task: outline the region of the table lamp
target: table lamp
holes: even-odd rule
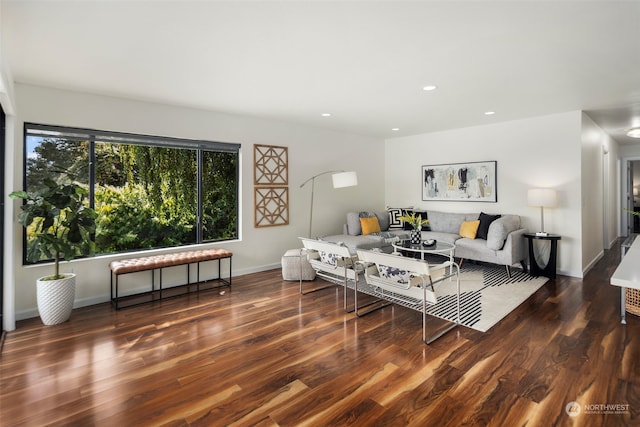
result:
[[[555,207],[557,204],[557,198],[556,191],[552,189],[544,188],[539,189],[528,189],[528,205],[531,206],[540,207],[541,228],[539,232],[536,232],[536,235],[541,236],[546,236],[549,234],[544,231],[544,207]]]

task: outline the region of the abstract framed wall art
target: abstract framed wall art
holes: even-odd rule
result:
[[[421,177],[422,201],[464,201],[487,202],[497,202],[497,161],[459,163],[435,165],[422,165]]]

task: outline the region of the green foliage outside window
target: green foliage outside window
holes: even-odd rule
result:
[[[28,136],[26,155],[26,191],[32,191],[42,186],[45,179],[58,179],[60,170],[71,171],[78,179],[76,183],[93,190],[91,204],[97,213],[95,239],[96,253],[100,254],[183,245],[237,238],[238,152],[212,151],[201,148],[133,144],[97,141],[92,144],[87,139],[56,137],[40,137]],[[94,149],[95,164],[92,171],[90,162],[92,145]],[[199,222],[198,198],[201,200],[201,217]],[[95,181],[90,182],[91,171]],[[33,238],[27,230],[27,239]],[[198,187],[203,190],[198,196]],[[200,169],[197,159],[201,158]],[[201,231],[198,239],[199,226]]]
[[[130,185],[122,188],[108,186],[97,189],[96,196],[97,227],[96,234],[96,245],[99,253],[112,253],[116,252],[190,244],[196,243],[195,236],[195,214],[186,211],[183,217],[168,215],[168,211],[156,212],[144,189],[141,185]]]

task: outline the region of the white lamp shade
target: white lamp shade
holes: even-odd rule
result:
[[[556,191],[552,189],[543,189],[528,189],[528,206],[547,207],[555,207],[557,204],[557,198]]]
[[[357,175],[355,171],[344,172],[336,173],[332,175],[333,185],[334,188],[342,188],[346,187],[357,186],[358,182],[357,179]]]

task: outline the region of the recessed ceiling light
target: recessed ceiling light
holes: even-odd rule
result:
[[[486,115],[494,115],[495,113],[495,111],[487,111],[483,113]]]
[[[626,135],[633,138],[640,138],[640,127],[636,127],[632,128],[628,131],[627,131]]]
[[[322,113],[322,117],[330,117],[331,115],[331,113]]]
[[[434,85],[426,85],[428,86],[424,86],[423,89],[425,91],[431,91],[436,89],[438,87]]]
[[[401,129],[399,128],[393,128],[390,130],[394,131],[398,131]]]

